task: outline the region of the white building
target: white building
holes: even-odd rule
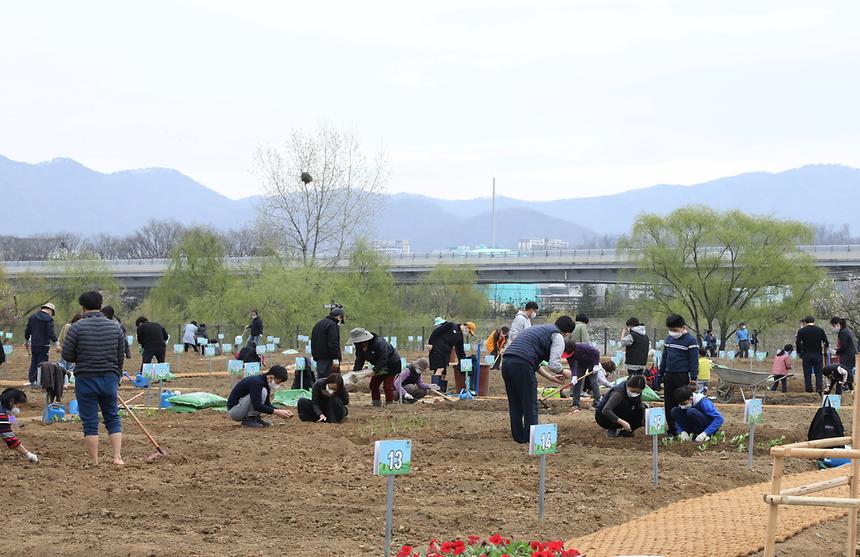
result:
[[[533,238],[529,239],[521,239],[518,244],[518,250],[523,251],[550,250],[565,250],[569,248],[569,242],[558,239],[542,238]]]
[[[409,243],[407,240],[378,240],[370,242],[370,248],[381,254],[388,256],[401,256],[410,255],[411,251]]]

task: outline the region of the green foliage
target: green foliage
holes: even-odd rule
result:
[[[762,330],[808,310],[822,275],[810,257],[796,249],[798,244],[812,241],[812,229],[801,223],[747,215],[739,211],[720,213],[704,207],[694,206],[679,209],[666,216],[647,214],[638,217],[629,236],[621,240],[620,247],[640,249],[639,267],[635,278],[641,292],[640,303],[642,310],[660,315],[679,313],[685,316],[692,330],[700,335],[708,327],[719,331],[724,342],[736,329],[738,322],[745,321],[752,327]]]
[[[474,269],[466,267],[457,267],[445,264],[439,264],[429,273],[422,278],[418,285],[405,290],[404,305],[407,309],[452,320],[473,320],[490,312],[490,304],[486,296],[476,285],[476,273]]]

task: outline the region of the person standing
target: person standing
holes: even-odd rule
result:
[[[182,340],[184,345],[184,351],[187,353],[191,347],[195,352],[198,352],[197,341],[197,333],[198,329],[196,321],[192,321],[185,325],[183,331],[183,336]]]
[[[590,343],[590,335],[588,329],[589,317],[585,314],[581,313],[576,315],[575,320],[575,328],[571,336],[570,340],[576,343]]]
[[[807,316],[802,321],[803,325],[797,333],[795,345],[803,366],[805,392],[812,393],[812,376],[815,375],[815,390],[820,395],[823,390],[823,379],[822,375],[823,363],[823,351],[829,347],[829,342],[823,329],[815,324],[815,317]]]
[[[660,374],[664,388],[665,412],[670,431],[673,431],[672,411],[677,404],[673,395],[678,388],[687,386],[698,379],[698,370],[699,348],[696,338],[689,332],[682,316],[675,314],[670,314],[665,321],[668,329],[668,336],[664,342],[664,351],[660,363]]]
[[[710,357],[714,358],[718,356],[717,345],[717,338],[713,330],[709,329],[706,332],[703,338],[703,341],[705,345],[705,348],[708,352]]]
[[[750,340],[750,334],[745,322],[741,322],[737,331],[736,332],[736,342],[738,346],[738,358],[749,358]]]
[[[333,366],[339,366],[341,355],[340,332],[340,325],[345,322],[345,313],[341,306],[336,306],[331,309],[330,313],[313,327],[311,335],[311,343],[312,357],[316,362],[317,380],[327,376],[332,372]]]
[[[835,353],[838,357],[840,366],[849,371],[850,376],[847,385],[853,389],[853,380],[855,373],[855,358],[857,351],[853,332],[849,329],[845,318],[833,317],[830,321],[832,330],[837,336],[837,343]]]
[[[575,327],[573,319],[568,316],[561,316],[554,323],[530,327],[524,331],[508,346],[502,368],[502,374],[508,399],[511,434],[516,443],[529,443],[530,426],[538,424],[537,373],[555,383],[561,383],[560,375],[563,371],[562,360],[566,337],[572,333]],[[547,361],[547,368],[541,365],[542,361]]]
[[[142,364],[151,363],[153,356],[158,363],[165,363],[167,341],[169,336],[165,328],[158,323],[149,321],[145,316],[139,316],[135,322],[137,340],[143,351],[142,356]]]
[[[354,372],[363,369],[365,362],[370,363],[373,367],[374,374],[371,379],[370,386],[373,407],[382,407],[380,389],[382,384],[387,404],[394,403],[394,383],[397,376],[401,373],[402,365],[400,354],[383,338],[363,328],[355,328],[350,331],[349,342],[355,346],[355,361]]]
[[[83,317],[69,329],[62,347],[62,358],[75,364],[75,391],[84,432],[86,449],[94,465],[99,464],[99,427],[98,414],[100,409],[113,451],[113,463],[120,466],[125,465],[121,455],[122,441],[121,424],[117,405],[118,387],[121,377],[126,345],[126,339],[119,325],[114,321],[105,317],[101,312],[103,297],[98,291],[87,291],[79,297]]]
[[[264,329],[263,321],[258,311],[255,309],[250,312],[251,323],[245,327],[245,330],[249,330],[249,337],[248,342],[253,341],[259,345],[262,340]]]
[[[104,306],[101,310],[104,316],[118,324],[123,334],[125,349],[124,347],[125,359],[131,359],[130,346],[128,342],[127,333],[126,329],[119,318],[116,317],[114,307],[107,305],[109,306]]]
[[[68,331],[74,323],[81,319],[82,315],[80,313],[76,313],[69,323],[64,324],[58,337],[58,341],[56,351],[60,355],[60,359],[58,363],[63,369],[72,372],[74,371],[74,365],[62,359],[61,354],[61,349]]]
[[[55,306],[51,303],[44,303],[38,312],[31,315],[27,322],[24,335],[25,339],[25,347],[29,352],[31,360],[28,376],[30,387],[38,387],[37,380],[37,371],[40,364],[49,360],[49,350],[52,344],[57,346],[58,339],[55,333],[54,324]]]
[[[509,329],[509,335],[508,344],[512,343],[519,334],[531,327],[531,320],[536,317],[539,307],[537,303],[533,301],[530,301],[525,304],[524,310],[518,311]]]
[[[455,352],[459,361],[467,358],[464,346],[466,334],[474,335],[477,326],[472,322],[458,324],[446,321],[434,329],[428,340],[428,345],[430,346],[429,359],[430,368],[435,371],[431,379],[431,384],[438,384],[443,392],[447,391],[447,384],[446,375],[451,356],[452,348]]]
[[[643,375],[648,361],[648,354],[650,347],[650,339],[648,336],[646,327],[642,325],[636,317],[630,317],[626,323],[626,327],[622,330],[620,343],[625,349],[625,364],[628,375]]]

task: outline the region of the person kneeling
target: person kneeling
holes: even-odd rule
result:
[[[241,422],[243,426],[257,428],[268,427],[272,424],[261,419],[260,414],[272,414],[285,418],[293,417],[293,413],[289,410],[277,409],[270,404],[269,398],[271,393],[279,388],[288,378],[288,372],[283,366],[275,365],[264,374],[252,375],[241,380],[233,388],[228,398],[228,415],[233,421]]]
[[[628,376],[627,380],[616,385],[602,397],[597,405],[595,417],[597,424],[606,430],[608,437],[632,437],[635,430],[643,426],[645,409],[640,396],[646,385],[645,377],[641,375]]]
[[[423,382],[421,374],[429,369],[429,362],[427,358],[420,358],[401,372],[395,381],[395,401],[401,401],[405,403],[412,403],[426,396],[430,390],[440,390],[439,384],[427,384]]]
[[[698,443],[706,441],[719,430],[724,421],[723,417],[715,407],[712,401],[700,393],[696,393],[692,387],[687,386],[676,389],[673,394],[677,406],[672,409],[672,419],[676,433],[683,441],[694,440]]]
[[[349,394],[345,388],[342,376],[338,373],[332,373],[316,381],[312,388],[312,399],[302,398],[298,400],[297,407],[299,417],[301,421],[316,422],[341,423],[348,415]]]

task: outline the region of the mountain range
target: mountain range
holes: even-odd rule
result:
[[[24,236],[71,231],[86,237],[97,233],[128,234],[151,219],[173,219],[188,224],[206,224],[221,229],[238,228],[253,221],[260,198],[254,196],[233,201],[173,169],[156,168],[100,173],[64,157],[36,164],[19,162],[0,156],[0,197],[3,201],[0,235]],[[825,200],[847,198],[860,191],[860,169],[837,165],[810,165],[777,173],[751,172],[688,186],[662,184],[611,195],[543,201],[529,201],[500,196],[496,198],[496,246],[515,249],[521,238],[559,238],[575,246],[604,235],[617,235],[626,232],[642,211],[664,214],[684,205],[701,204],[720,210],[735,209],[812,223],[839,226],[850,223],[850,211],[835,211]],[[417,253],[464,245],[491,244],[491,199],[447,200],[412,194],[390,194],[375,220],[375,237],[388,240],[406,239]],[[809,203],[817,198],[823,202],[819,205]]]

